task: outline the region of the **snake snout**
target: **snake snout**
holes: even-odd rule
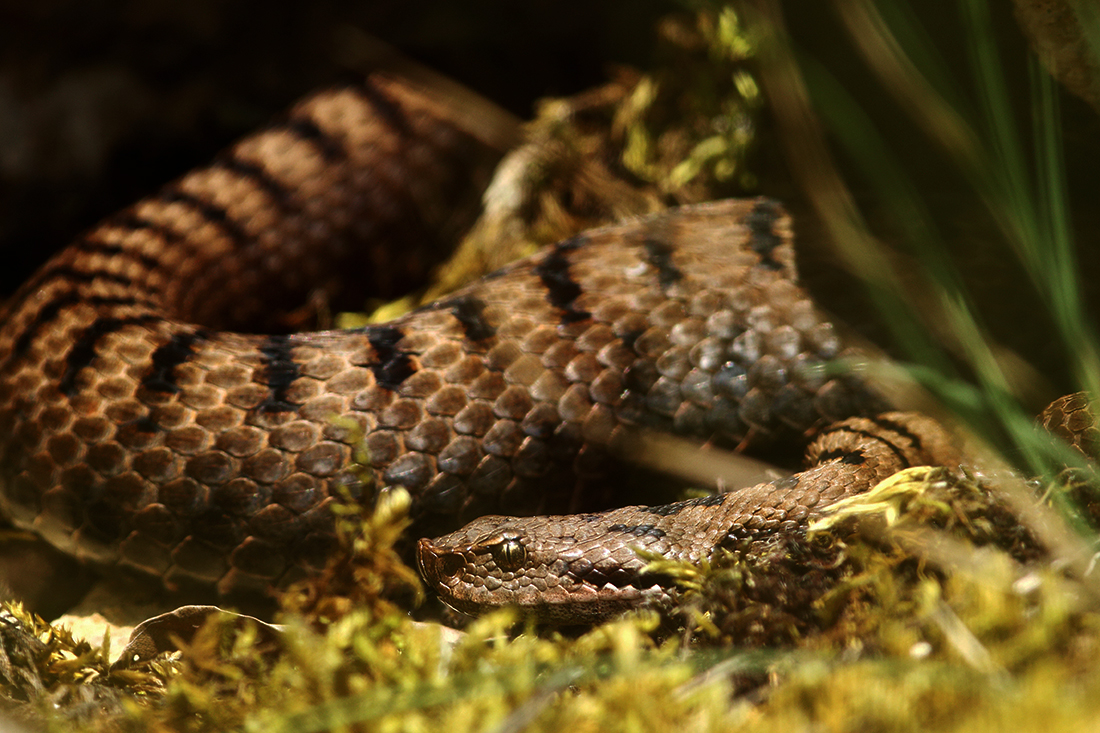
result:
[[[460,554],[438,547],[429,539],[423,538],[418,541],[417,554],[417,564],[422,577],[429,585],[438,586],[449,586],[455,583],[466,564],[464,559]]]

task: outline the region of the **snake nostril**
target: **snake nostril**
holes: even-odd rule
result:
[[[422,577],[430,583],[438,583],[458,577],[466,565],[465,559],[461,553],[446,550],[436,546],[429,539],[422,539],[418,542],[417,561]]]
[[[458,576],[465,566],[465,562],[461,555],[454,553],[448,553],[441,557],[437,557],[437,568],[441,577],[453,578]]]

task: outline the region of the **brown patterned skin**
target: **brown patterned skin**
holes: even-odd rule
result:
[[[1039,425],[1084,455],[1095,459],[1100,453],[1100,429],[1097,425],[1094,401],[1085,393],[1079,392],[1064,396],[1052,402],[1040,415],[1038,419]]]
[[[418,543],[418,563],[422,576],[443,601],[462,613],[475,614],[506,605],[516,606],[546,622],[571,624],[596,622],[648,602],[664,602],[674,594],[676,588],[663,576],[641,572],[649,562],[637,554],[638,548],[670,559],[694,562],[711,559],[722,549],[759,557],[765,544],[779,537],[802,533],[823,507],[868,490],[897,471],[913,466],[934,465],[958,469],[960,457],[951,437],[935,420],[911,413],[885,413],[877,417],[848,419],[824,429],[808,448],[805,472],[752,487],[663,506],[632,506],[594,514],[529,517],[486,516],[447,536]]]
[[[434,250],[464,225],[499,153],[499,141],[410,83],[379,73],[360,86],[321,93],[299,104],[284,120],[238,144],[219,159],[105,222],[49,262],[8,304],[0,326],[0,494],[6,514],[67,552],[103,565],[125,564],[174,584],[214,585],[223,596],[284,582],[322,561],[332,544],[331,501],[342,488],[366,501],[380,488],[397,485],[412,492],[415,533],[442,532],[484,513],[569,511],[607,505],[596,489],[614,465],[607,450],[630,425],[654,427],[751,446],[781,440],[847,416],[880,410],[880,401],[851,377],[827,377],[823,365],[841,352],[838,338],[796,283],[790,220],[777,204],[764,200],[717,202],[579,235],[391,323],[356,330],[265,336],[222,330],[270,327],[274,311],[315,288],[328,292],[348,273],[383,297],[419,278]],[[362,470],[351,463],[360,442],[368,449],[370,467]]]
[[[354,278],[361,291],[390,299],[419,284],[476,214],[481,191],[514,133],[454,107],[406,79],[379,72],[360,85],[317,93],[298,104],[281,120],[234,146],[206,168],[198,170],[106,221],[50,261],[6,305],[0,317],[0,477],[5,514],[69,552],[103,563],[125,562],[165,577],[234,584],[236,568],[260,582],[285,574],[298,558],[316,562],[331,532],[326,505],[350,458],[348,427],[335,428],[331,416],[350,412],[364,428],[372,427],[350,403],[370,399],[371,369],[349,368],[348,360],[397,368],[401,361],[384,329],[352,340],[323,335],[297,337],[237,335],[216,330],[277,328],[282,312],[313,294],[336,294],[340,281]],[[331,359],[315,343],[341,342]]]

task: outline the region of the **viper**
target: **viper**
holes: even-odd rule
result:
[[[505,602],[572,601],[567,617],[593,618],[637,602],[648,591],[618,579],[637,570],[636,544],[691,559],[727,542],[798,530],[824,505],[861,491],[904,465],[957,461],[940,429],[917,417],[885,414],[886,402],[855,375],[830,368],[846,352],[835,330],[796,281],[791,221],[781,205],[768,199],[723,201],[678,209],[577,235],[393,321],[349,330],[285,334],[276,315],[311,295],[334,295],[348,279],[378,298],[392,297],[423,279],[442,248],[467,226],[501,152],[502,133],[410,79],[378,71],[359,84],[317,93],[220,156],[90,230],[49,261],[7,303],[0,318],[0,501],[7,516],[66,552],[102,567],[124,566],[174,587],[200,586],[228,598],[288,583],[322,564],[335,543],[332,504],[345,495],[366,502],[393,486],[410,492],[413,536],[444,533],[485,515],[559,513],[520,524],[494,516],[420,548],[420,565],[431,585],[464,610],[479,609],[484,592],[506,588]],[[592,513],[631,497],[620,476],[626,438],[639,429],[668,431],[752,450],[818,433],[809,471],[748,490],[679,504]],[[571,544],[549,558],[550,545],[564,537]]]

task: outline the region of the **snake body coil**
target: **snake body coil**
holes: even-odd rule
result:
[[[0,319],[0,494],[6,514],[66,551],[101,564],[131,566],[174,584],[198,582],[228,594],[283,582],[320,562],[331,547],[333,525],[329,507],[341,486],[360,494],[395,484],[411,491],[416,533],[446,531],[485,513],[567,511],[607,506],[600,487],[610,468],[609,448],[628,426],[646,426],[751,445],[784,438],[851,415],[876,412],[880,403],[853,378],[825,376],[824,364],[842,351],[836,336],[795,281],[790,221],[778,204],[765,200],[717,202],[579,235],[393,322],[347,331],[258,336],[238,330],[272,328],[273,313],[317,290],[329,293],[347,276],[385,298],[421,279],[436,250],[466,225],[499,154],[499,140],[411,83],[378,73],[359,86],[321,93],[297,105],[285,119],[239,143],[215,161],[103,223],[51,260],[10,300]],[[371,464],[360,471],[351,460],[362,442]]]

